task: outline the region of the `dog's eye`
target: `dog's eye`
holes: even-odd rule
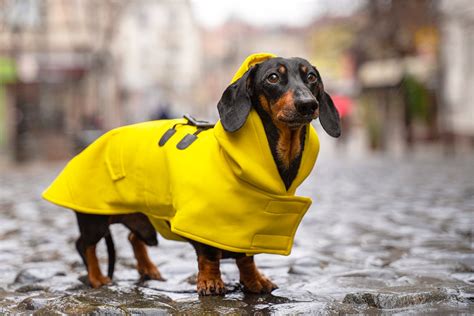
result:
[[[315,74],[311,73],[310,72],[307,76],[307,80],[309,83],[313,83],[316,82],[317,78]]]
[[[277,74],[273,73],[271,74],[267,77],[267,81],[270,83],[274,84],[278,83],[280,78],[279,77]]]

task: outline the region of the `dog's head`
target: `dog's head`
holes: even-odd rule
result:
[[[275,125],[291,129],[297,129],[309,123],[318,117],[324,130],[333,137],[339,137],[341,132],[339,115],[329,94],[324,91],[324,86],[320,75],[316,68],[303,58],[271,58],[252,67],[239,79],[230,85],[224,92],[218,104],[219,115],[224,129],[229,132],[234,132],[242,127],[252,107],[259,106],[270,116]]]

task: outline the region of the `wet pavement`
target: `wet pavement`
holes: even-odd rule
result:
[[[257,255],[257,265],[281,287],[270,295],[245,295],[238,283],[238,272],[233,261],[222,261],[223,278],[229,291],[225,297],[198,297],[195,291],[196,258],[191,245],[161,239],[159,248],[150,248],[151,255],[166,278],[167,282],[151,281],[139,283],[132,250],[127,240],[127,230],[120,226],[111,227],[118,253],[113,285],[98,289],[90,289],[85,283],[85,269],[73,246],[78,234],[73,213],[42,201],[39,195],[61,168],[61,164],[2,169],[0,177],[0,313],[71,314],[137,314],[141,315],[172,314],[322,314],[355,313],[384,314],[411,313],[474,314],[474,255],[473,251],[474,203],[474,165],[472,156],[450,157],[421,155],[399,158],[377,157],[342,158],[347,154],[336,154],[318,159],[317,167],[298,193],[313,197],[313,204],[298,230],[291,256]],[[103,241],[98,249],[105,272],[106,253]]]

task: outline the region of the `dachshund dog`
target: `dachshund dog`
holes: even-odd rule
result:
[[[229,132],[236,131],[243,126],[252,108],[256,111],[262,123],[271,153],[282,181],[288,190],[297,176],[305,146],[306,126],[318,117],[323,128],[330,136],[339,137],[341,132],[339,115],[329,94],[325,92],[321,77],[317,69],[303,58],[281,58],[277,57],[268,59],[250,68],[240,79],[230,85],[224,92],[217,106],[221,122],[225,130]],[[115,252],[108,225],[120,222],[130,229],[129,239],[132,245],[137,263],[137,267],[142,279],[163,280],[162,276],[147,254],[146,245],[150,246],[157,245],[157,235],[153,226],[145,215],[139,213],[120,215],[95,215],[76,212],[81,236],[76,243],[77,249],[87,267],[89,282],[93,288],[109,283],[113,273],[115,260]],[[197,290],[200,295],[222,295],[226,292],[219,268],[220,259],[235,258],[240,274],[240,279],[245,291],[253,293],[268,293],[278,287],[257,269],[252,255],[224,250],[189,239],[195,249],[198,257],[198,267]],[[95,251],[96,243],[105,236],[109,257],[109,266],[108,277],[101,275]]]

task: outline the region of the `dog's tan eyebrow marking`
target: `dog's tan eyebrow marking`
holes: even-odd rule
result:
[[[281,74],[285,74],[286,72],[286,67],[284,65],[280,65],[278,69],[278,72]]]
[[[300,68],[302,72],[306,74],[308,71],[308,67],[304,65],[300,65],[302,66]]]

